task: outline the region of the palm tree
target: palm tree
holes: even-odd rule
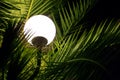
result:
[[[94,10],[95,4],[98,2],[95,0],[76,0],[74,1],[66,0],[15,0],[1,0],[0,3],[0,58],[0,79],[3,80],[103,80],[105,75],[111,75],[110,70],[109,72],[109,67],[113,60],[115,60],[115,57],[119,55],[120,51],[119,52],[120,36],[120,25],[119,21],[113,18],[107,18],[95,23],[91,25],[87,24],[88,23],[87,19],[88,15],[93,8]],[[34,47],[31,47],[27,42],[23,33],[23,28],[25,23],[31,16],[36,15],[38,15],[41,14],[49,16],[54,22],[56,26],[57,31],[56,36],[54,42],[49,45],[50,46],[45,47],[45,50],[41,51],[40,51]]]

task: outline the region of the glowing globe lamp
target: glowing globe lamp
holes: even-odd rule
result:
[[[44,44],[45,42],[46,45],[50,44],[53,40],[55,36],[56,32],[56,30],[55,26],[53,22],[49,17],[42,15],[37,15],[30,17],[26,22],[24,28],[24,34],[26,34],[26,38],[31,45],[38,44]]]

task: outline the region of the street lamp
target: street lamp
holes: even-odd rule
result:
[[[41,51],[42,47],[46,46],[44,45],[49,45],[53,40],[55,36],[56,32],[56,30],[55,26],[53,22],[49,17],[42,15],[37,15],[33,16],[26,21],[25,25],[23,30],[24,30],[25,37],[29,43],[37,48],[38,48],[39,52],[38,50],[36,58],[37,60],[37,67],[36,67],[34,72],[33,74],[29,79],[29,80],[33,80],[35,76],[38,76],[36,75],[40,72],[39,71],[41,64],[41,54],[42,56]]]
[[[42,15],[37,15],[30,17],[26,22],[24,28],[24,34],[26,34],[26,38],[29,43],[34,46],[42,48],[42,46],[44,46],[50,44],[53,40],[55,36],[56,32],[56,30],[55,26],[53,22],[49,17]]]

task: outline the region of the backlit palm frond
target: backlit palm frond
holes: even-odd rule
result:
[[[86,0],[80,0],[77,2],[71,3],[69,2],[66,7],[61,7],[63,8],[59,9],[59,11],[58,15],[55,15],[58,17],[53,17],[54,21],[56,25],[57,31],[57,38],[60,39],[67,35],[68,34],[72,33],[72,32],[76,31],[76,27],[77,29],[78,27],[77,23],[78,25],[79,23],[84,17],[87,13],[94,5],[93,6],[94,1]]]
[[[16,0],[10,0],[9,2],[18,8],[20,9],[18,11],[12,10],[11,11],[12,15],[16,15],[18,17],[22,17],[26,19],[27,19],[32,16],[34,15],[43,14],[47,14],[47,15],[52,11],[50,11],[53,6],[54,6],[53,2],[54,4],[55,0],[50,1],[52,0],[38,0],[40,1],[36,0],[24,0],[16,1],[18,0],[14,1]]]
[[[69,2],[72,0],[65,0],[67,1],[61,0],[21,0],[17,1],[13,0],[9,0],[10,4],[9,3],[2,0],[1,2],[0,0],[0,8],[2,8],[0,11],[0,31],[2,38],[0,50],[0,79],[3,80],[102,80],[102,75],[105,73],[109,73],[108,69],[107,68],[113,59],[119,52],[115,51],[112,47],[120,44],[120,23],[114,20],[115,19],[109,20],[105,20],[99,24],[95,24],[88,32],[84,27],[83,23],[81,23],[81,20],[85,17],[87,13],[94,5],[95,1],[87,0],[76,0],[72,2]],[[24,22],[30,17],[34,15],[38,15],[39,14],[44,14],[49,16],[54,20],[57,30],[56,38],[53,43],[54,44],[49,46],[51,50],[46,51],[45,53],[36,49],[32,46],[28,44],[25,38],[25,36],[22,30],[24,26]],[[11,15],[12,16],[14,17],[10,19]]]
[[[13,4],[8,1],[1,0],[0,3],[0,45],[1,45],[3,37],[4,36],[2,36],[5,31],[7,24],[7,20],[8,20],[15,17],[15,15],[12,15],[11,10],[15,10],[15,11],[19,10],[17,7],[13,6]]]
[[[26,8],[27,13],[26,18],[27,19],[32,16],[34,15],[43,14],[47,14],[51,11],[48,11],[54,6],[54,2],[53,4],[54,0],[25,0]]]
[[[16,79],[27,80],[25,79],[29,80],[33,79],[38,75],[41,63],[40,62],[40,55],[38,54],[42,54],[40,52],[36,52],[36,48],[35,50],[32,46],[32,49],[25,46],[24,41],[24,34],[22,33],[22,29],[24,25],[24,19],[22,20],[17,19],[23,17],[27,20],[30,16],[38,14],[42,14],[46,12],[50,12],[47,10],[51,9],[52,5],[53,6],[52,2],[54,1],[46,0],[48,1],[40,0],[42,1],[34,0],[29,0],[31,1],[24,0],[26,1],[19,2],[16,5],[17,1],[11,1],[12,4],[15,4],[16,7],[19,7],[20,4],[25,3],[26,6],[20,9],[20,11],[16,11],[15,12],[14,8],[8,9],[8,10],[13,16],[16,15],[18,16],[18,18],[14,20],[13,18],[7,20],[6,23],[7,24],[4,24],[5,29],[4,30],[3,39],[1,43],[2,43],[0,50],[0,72],[0,79],[14,80]],[[8,18],[8,16],[3,15],[6,17],[4,18]],[[26,14],[23,16],[22,14],[23,14]],[[22,13],[21,15],[21,13],[20,12],[22,12]],[[2,18],[1,20],[3,20]],[[2,32],[2,29],[1,30]],[[18,34],[19,33],[21,34]]]
[[[11,2],[2,0],[1,2],[0,0],[0,6],[1,4],[0,9],[0,18],[3,18],[0,20],[9,19],[7,18],[11,18],[16,15],[12,15],[10,10],[18,10],[20,9],[15,6],[13,6],[13,4]]]
[[[97,80],[101,80],[102,76],[103,73],[107,71],[106,66],[107,64],[108,66],[110,61],[111,63],[111,53],[105,53],[104,50],[109,47],[118,44],[120,44],[120,25],[118,22],[114,22],[114,20],[110,21],[106,20],[105,22],[101,22],[101,23],[98,28],[94,28],[96,27],[94,25],[93,27],[89,32],[85,31],[83,33],[80,37],[79,34],[78,36],[79,32],[77,32],[73,34],[70,35],[69,38],[68,38],[61,43],[59,43],[55,42],[56,48],[54,52],[49,54],[48,57],[49,58],[47,63],[48,65],[46,69],[45,70],[45,77],[43,76],[46,80],[56,79],[58,80],[60,79],[69,80],[73,79],[78,80],[82,79],[83,80],[93,80],[93,79]],[[106,59],[106,57],[100,55],[107,55],[110,57]],[[80,28],[79,30],[81,30]]]
[[[3,40],[0,50],[0,70],[3,72],[0,72],[1,75],[0,75],[0,79],[14,80],[19,79],[24,80],[29,79],[31,75],[32,75],[36,68],[37,64],[36,59],[35,60],[37,53],[36,55],[37,51],[35,48],[28,48],[27,44],[26,46],[26,41],[24,37],[25,37],[22,32],[22,27],[24,26],[23,23],[25,21],[20,19],[16,20],[18,19],[8,20],[8,25],[3,36]]]

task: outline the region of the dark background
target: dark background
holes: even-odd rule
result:
[[[88,12],[88,16],[86,18],[88,22],[88,24],[95,24],[93,23],[98,22],[105,19],[109,18],[110,19],[114,19],[112,18],[116,19],[120,19],[120,1],[118,0],[98,0],[96,4],[93,8],[91,8],[93,9]]]

